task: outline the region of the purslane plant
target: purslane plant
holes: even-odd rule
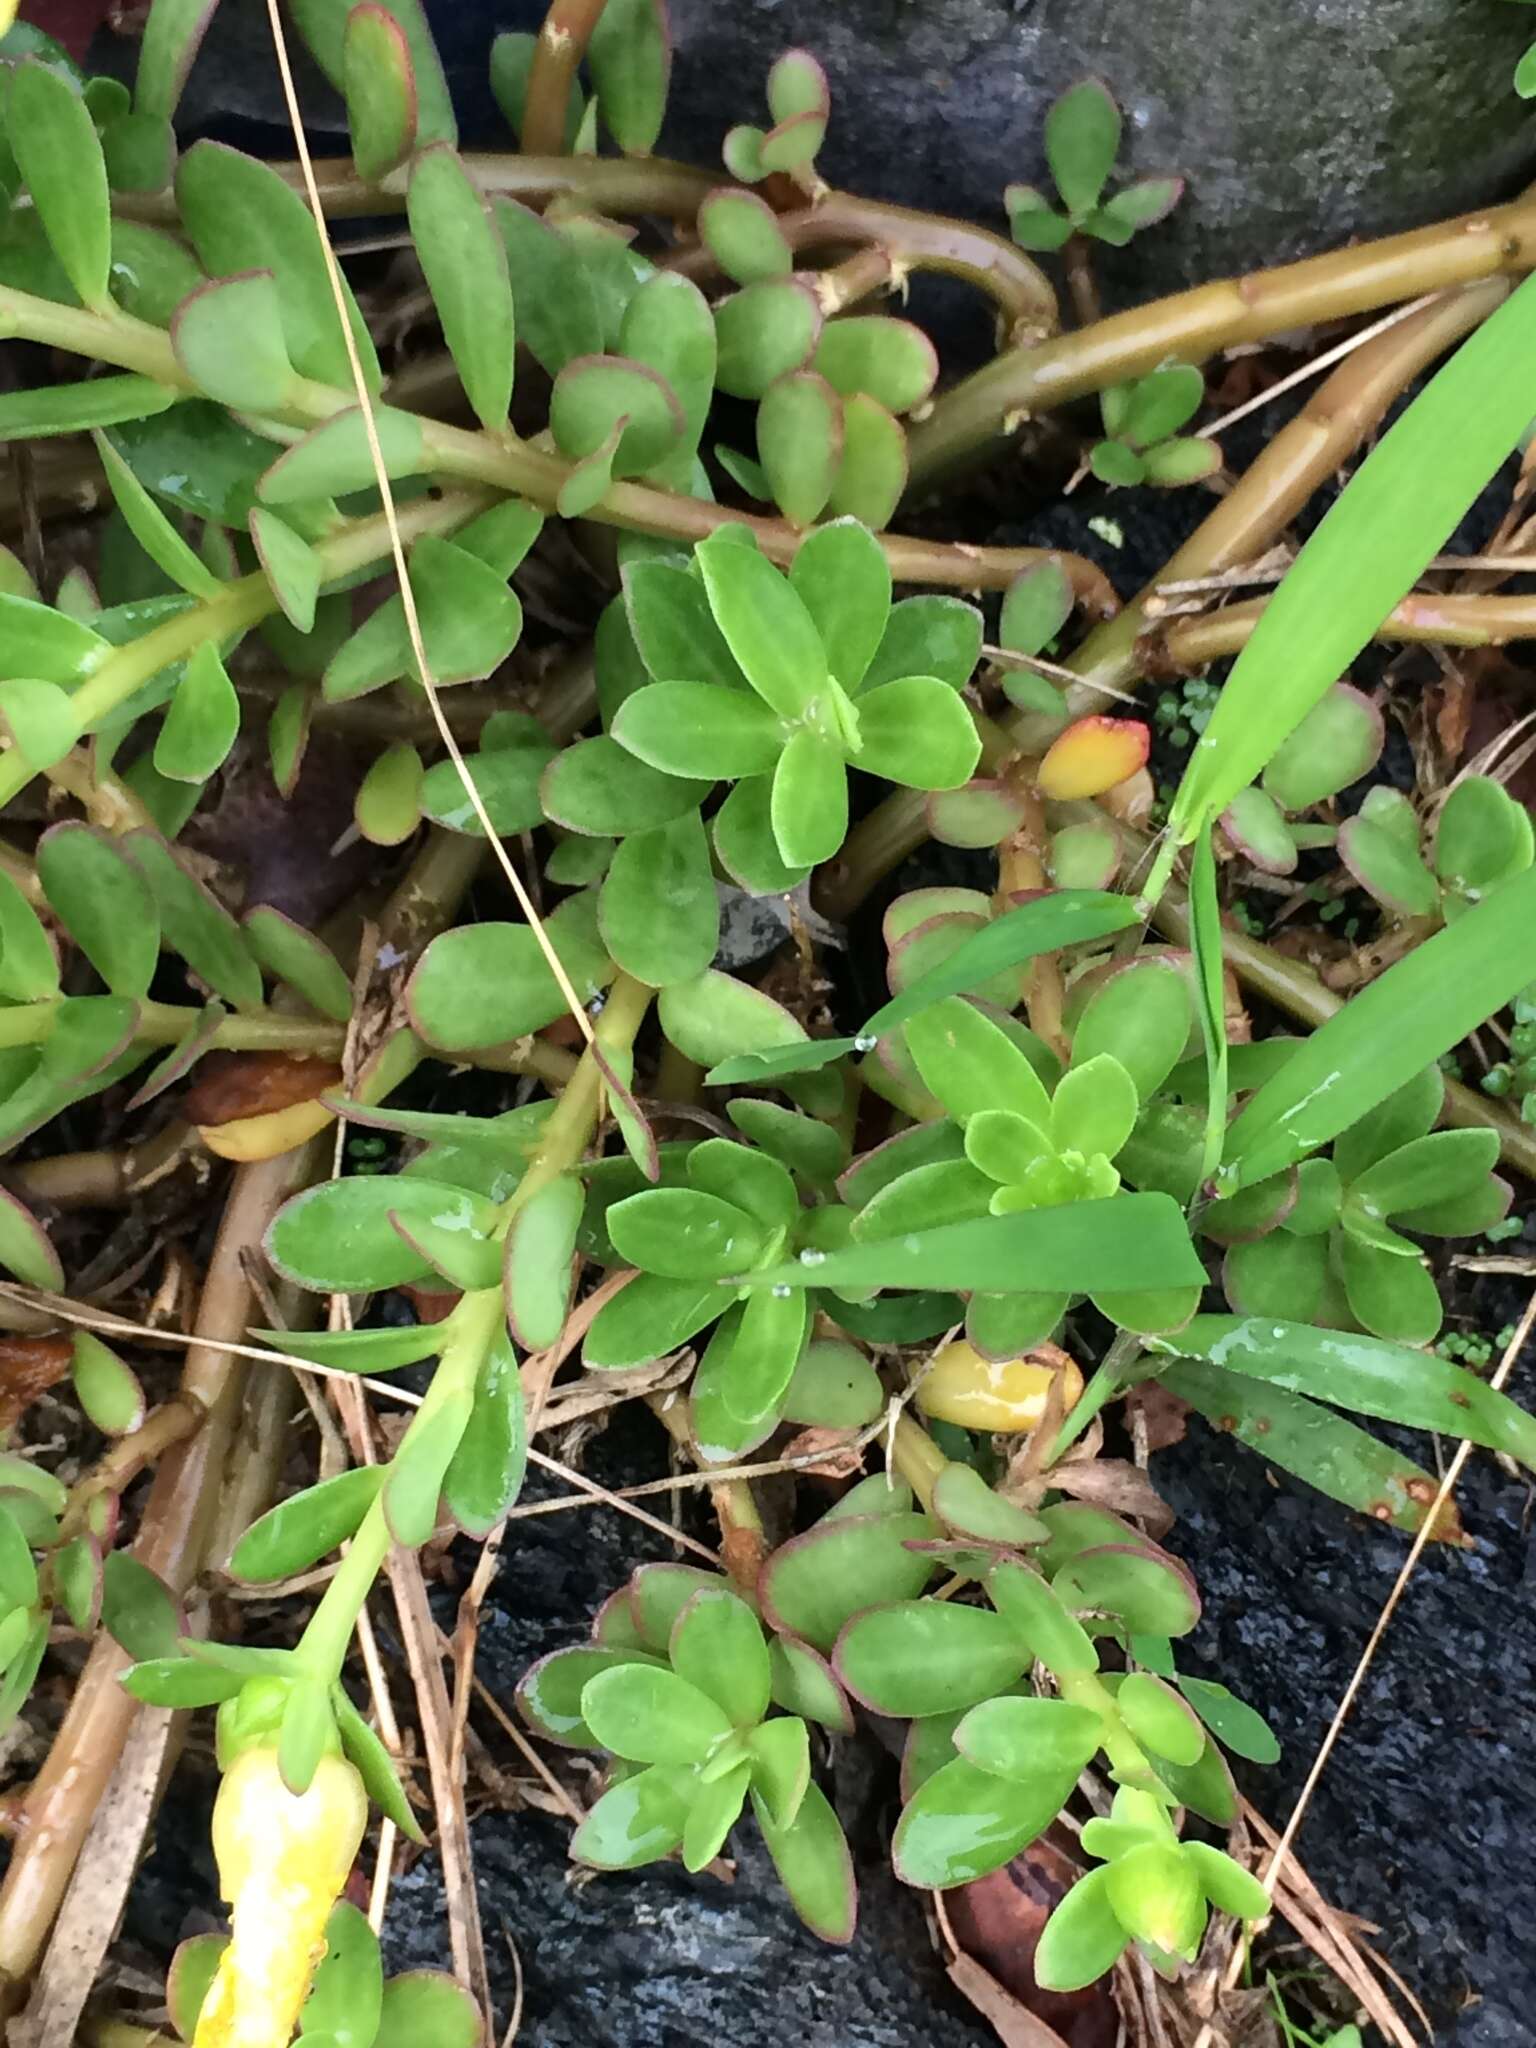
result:
[[[1058,1461],[1132,1377],[1150,1377],[1348,1506],[1411,1531],[1426,1520],[1434,1479],[1338,1410],[1467,1437],[1532,1464],[1536,1426],[1475,1376],[1414,1349],[1438,1329],[1439,1299],[1414,1237],[1479,1231],[1504,1213],[1491,1133],[1440,1130],[1439,1058],[1536,978],[1529,821],[1495,783],[1467,778],[1442,809],[1430,873],[1380,791],[1338,832],[1340,858],[1387,903],[1445,927],[1306,1043],[1227,1047],[1213,883],[1188,957],[1136,947],[1113,797],[1147,760],[1144,725],[1068,707],[1051,660],[1077,606],[1106,608],[1104,579],[1078,558],[887,534],[940,367],[923,332],[866,304],[925,261],[987,289],[1015,330],[1050,322],[1049,287],[1005,241],[828,193],[815,169],[831,106],[816,60],[791,51],[767,80],[771,126],[731,131],[727,183],[654,161],[669,60],[655,0],[607,0],[581,52],[499,38],[492,81],[514,129],[580,152],[485,199],[418,6],[295,5],[295,20],[348,105],[358,206],[401,205],[452,368],[454,425],[386,390],[377,348],[303,201],[277,171],[213,142],[179,153],[170,117],[208,12],[155,0],[135,90],[82,76],[33,30],[4,42],[0,321],[104,371],[0,398],[6,437],[84,435],[111,502],[99,563],[44,600],[19,560],[0,556],[0,799],[44,780],[74,811],[0,856],[0,1141],[12,1147],[122,1081],[170,1102],[205,1054],[304,1056],[328,1075],[280,1112],[205,1130],[227,1157],[279,1154],[338,1114],[376,1133],[394,1168],[323,1180],[280,1207],[264,1239],[272,1269],[299,1290],[354,1299],[361,1327],[261,1332],[288,1356],[370,1376],[430,1363],[429,1388],[391,1456],[283,1498],[239,1537],[231,1573],[269,1587],[344,1553],[293,1649],[202,1640],[157,1577],[116,1544],[121,1487],[68,1490],[27,1457],[0,1460],[0,1715],[24,1705],[58,1614],[118,1639],[138,1699],[219,1710],[218,1860],[234,1933],[179,1957],[172,2020],[203,2047],[335,2038],[469,2048],[480,2022],[446,1983],[383,1978],[342,1890],[373,1804],[414,1839],[421,1828],[384,1748],[343,1683],[352,1630],[391,1546],[495,1530],[518,1497],[528,1447],[520,1362],[562,1343],[588,1264],[616,1282],[585,1333],[585,1365],[620,1373],[692,1348],[688,1442],[705,1467],[736,1460],[791,1423],[858,1450],[908,1385],[954,1455],[893,1416],[890,1461],[737,1585],[672,1566],[641,1571],[580,1647],[535,1666],[520,1699],[535,1729],[611,1759],[575,1853],[605,1869],[675,1854],[706,1868],[749,1802],[797,1910],[831,1940],[853,1931],[850,1860],[814,1765],[812,1725],[848,1732],[857,1705],[910,1722],[895,1863],[913,1884],[950,1885],[999,1866],[1057,1818],[1086,1768],[1117,1789],[1080,1839],[1096,1862],[1049,1922],[1037,1975],[1063,1988],[1091,1981],[1133,1941],[1165,1973],[1197,1952],[1210,1907],[1256,1918],[1264,1892],[1175,1812],[1224,1826],[1234,1807],[1221,1748],[1272,1758],[1267,1730],[1220,1688],[1176,1677],[1169,1645],[1199,1618],[1191,1574],[1135,1526],[1073,1498]],[[291,797],[313,732],[366,703],[429,715],[357,766],[352,827],[376,847],[527,837],[543,922],[466,921],[389,960],[388,1029],[353,988],[349,942],[231,893],[182,836],[250,734],[252,658],[283,677],[263,739],[271,783]],[[813,1035],[805,988],[758,987],[719,968],[720,881],[794,902],[883,784],[925,793],[936,837],[998,854],[997,890],[911,892],[888,915],[891,998],[846,1039]],[[1256,717],[1259,635],[1175,804],[1176,837],[1196,841],[1219,813],[1233,842],[1279,872],[1333,829],[1289,822],[1369,770],[1381,725],[1313,654]],[[615,528],[615,578],[576,717],[500,700],[457,760],[437,757],[427,690],[501,679],[525,632],[517,578],[554,518]],[[1120,117],[1091,81],[1052,109],[1045,147],[1067,213],[1011,192],[1016,242],[1122,241],[1177,198],[1177,179],[1107,191]],[[1198,370],[1157,357],[1105,388],[1097,471],[1114,483],[1191,481],[1220,462],[1212,443],[1178,438],[1204,390]],[[483,1118],[386,1101],[425,1056],[526,1067],[552,1095]],[[93,1426],[132,1441],[145,1399],[125,1362],[86,1334],[69,1347],[76,1396]],[[41,1216],[5,1194],[0,1261],[37,1290],[66,1278]],[[1046,1431],[1028,1489],[988,1483],[994,1432]],[[406,546],[426,672],[399,593],[352,594],[388,561],[396,530]],[[440,1321],[368,1323],[366,1298],[401,1288],[450,1300]],[[574,996],[590,1041],[577,1059],[543,1039]],[[1119,1331],[1088,1380],[1056,1340],[1091,1348],[1096,1313]],[[977,603],[895,584],[1003,591],[994,649]],[[1200,1313],[1214,1244],[1233,1315]],[[631,215],[679,217],[676,245],[631,236]],[[977,710],[1000,692],[1016,714],[1017,750]],[[1462,464],[1495,459],[1503,413]]]

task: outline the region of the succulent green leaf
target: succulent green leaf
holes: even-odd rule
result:
[[[834,1671],[849,1692],[877,1713],[910,1719],[971,1707],[1014,1685],[1028,1666],[1029,1652],[1005,1618],[991,1610],[929,1600],[910,1599],[854,1615],[838,1638],[833,1657]],[[1098,1720],[1094,1718],[1093,1746],[1097,1746]]]
[[[103,1623],[111,1635],[137,1662],[179,1656],[182,1621],[180,1606],[161,1578],[126,1551],[115,1551],[104,1560]],[[8,1577],[11,1569],[8,1559],[6,1569]],[[35,1581],[31,1598],[36,1598]],[[28,1600],[12,1604],[32,1604]]]
[[[1020,1697],[987,1697],[969,1710],[953,1730],[953,1742],[958,1752],[980,1771],[1024,1785],[1046,1773],[1066,1775],[1072,1783],[1097,1751],[1104,1732],[1101,1717],[1091,1709],[1059,1699]]]
[[[699,234],[726,275],[740,286],[789,275],[794,267],[794,253],[772,209],[756,194],[724,186],[708,195],[699,207],[697,219]]]
[[[770,1698],[770,1664],[761,1626],[751,1608],[729,1588],[702,1588],[687,1600],[670,1635],[668,1657],[673,1672],[715,1703],[735,1728],[755,1728],[767,1712]]]
[[[396,18],[383,5],[361,4],[347,9],[342,50],[343,85],[354,162],[359,178],[374,182],[408,158],[416,138],[418,109],[416,84],[408,39]]]
[[[261,477],[257,487],[263,503],[282,505],[373,489],[378,474],[361,407],[349,406],[335,413],[292,445]],[[415,416],[387,406],[377,406],[372,415],[386,475],[393,481],[418,474],[424,466],[421,422]],[[463,546],[467,529],[457,536]]]
[[[929,676],[910,676],[864,690],[858,701],[860,744],[855,758],[857,766],[907,788],[956,789],[972,776],[980,757],[980,741],[969,710],[961,697],[940,679]]]
[[[79,722],[68,695],[56,685],[43,680],[15,679],[0,682],[0,723],[16,751],[33,771],[45,771],[63,759],[81,736]]]
[[[66,78],[35,55],[13,67],[6,113],[6,137],[55,256],[82,302],[96,312],[108,309],[111,250],[110,194],[101,143],[85,101]]]
[[[1005,188],[1004,200],[1009,217],[1011,237],[1019,247],[1036,252],[1055,252],[1065,244],[1073,232],[1073,222],[1052,209],[1037,188],[1022,184],[1011,184]]]
[[[893,415],[911,411],[929,398],[937,378],[938,360],[933,345],[924,332],[912,323],[879,315],[848,315],[828,322],[823,328],[814,359],[815,368],[841,396],[867,394]]]
[[[155,742],[153,761],[158,772],[175,780],[202,784],[222,766],[239,734],[240,703],[214,642],[206,642],[190,657]]]
[[[1332,796],[1370,771],[1380,756],[1386,731],[1380,711],[1366,695],[1346,684],[1335,684],[1313,707],[1271,757],[1262,777],[1264,791],[1285,811],[1299,812]]]
[[[843,448],[843,405],[828,381],[812,369],[795,369],[773,379],[759,402],[756,424],[756,442],[760,466],[770,494],[789,523],[802,528],[816,519],[827,504],[839,473]]]
[[[1443,882],[1476,900],[1478,895],[1510,874],[1531,865],[1532,827],[1529,813],[1492,777],[1466,776],[1453,785],[1437,821],[1434,844],[1434,867]]]
[[[753,283],[722,301],[715,310],[718,355],[716,379],[719,389],[731,397],[760,400],[777,379],[808,366],[822,328],[822,316],[812,289],[792,279],[770,279]]]
[[[222,144],[201,140],[183,155],[177,169],[175,189],[180,218],[208,273],[224,279],[252,271],[270,271],[276,289],[287,356],[300,374],[349,390],[352,384],[350,362],[337,315],[328,268],[313,220],[303,199],[271,167]],[[370,392],[376,393],[381,382],[376,354],[349,288],[343,284],[349,319]]]
[[[935,1559],[907,1548],[908,1541],[934,1537],[937,1528],[925,1515],[906,1513],[853,1515],[829,1519],[775,1550],[764,1570],[759,1589],[765,1619],[778,1631],[795,1637],[824,1652],[830,1652],[846,1622],[862,1609],[915,1600],[935,1570]]]
[[[757,698],[704,682],[657,682],[638,690],[621,705],[613,722],[613,738],[639,760],[668,775],[706,782],[717,777],[756,776],[774,770],[784,746],[784,729],[776,712]]]
[[[550,376],[556,376],[570,361],[602,352],[603,332],[592,284],[576,247],[537,213],[499,195],[492,201],[492,212],[504,245],[512,279],[518,336]]]
[[[1064,205],[1075,221],[1096,206],[1120,148],[1121,115],[1112,95],[1099,80],[1088,77],[1061,95],[1046,113],[1044,150]]]
[[[513,299],[504,244],[486,209],[485,201],[453,148],[438,143],[414,156],[407,191],[407,208],[412,237],[456,367],[473,411],[487,430],[500,431],[506,423],[512,388],[515,344]]]
[[[271,270],[252,270],[200,285],[178,308],[170,331],[178,362],[205,394],[228,406],[253,413],[273,413],[284,407],[295,375],[288,357],[279,291]]]
[[[779,1826],[768,1801],[754,1785],[751,1796],[754,1812],[778,1874],[802,1920],[825,1941],[842,1944],[853,1940],[856,1914],[856,1890],[850,1853],[836,1814],[818,1785],[808,1785],[791,1824]]]
[[[625,838],[613,856],[599,899],[599,925],[607,951],[621,969],[654,988],[694,978],[708,967],[717,948],[719,909],[704,825],[694,809],[666,824]]]
[[[365,1176],[319,1184],[286,1202],[269,1227],[265,1241],[271,1262],[289,1279],[318,1291],[366,1292],[422,1278],[428,1264],[393,1227],[390,1216],[434,1222],[468,1233],[489,1231],[494,1226],[494,1205],[449,1185],[409,1176]]]
[[[646,1364],[677,1349],[720,1315],[728,1300],[714,1280],[675,1280],[642,1272],[597,1313],[583,1346],[583,1362],[591,1369],[623,1370]]]
[[[1076,1772],[1043,1771],[1026,1783],[1016,1783],[980,1769],[962,1757],[942,1765],[920,1785],[902,1813],[891,1846],[897,1877],[914,1886],[941,1889],[968,1882],[1008,1863],[1053,1821],[1075,1784]]]
[[[204,886],[194,878],[164,841],[150,831],[138,830],[126,835],[121,845],[147,879],[165,938],[210,988],[238,1007],[255,1007],[263,996],[260,970],[236,921]]]
[[[892,606],[882,639],[862,681],[861,689],[872,690],[883,684],[915,675],[936,677],[958,691],[970,680],[980,658],[984,625],[979,610],[965,601],[944,595],[926,595],[904,599]]]
[[[1181,1691],[1206,1725],[1224,1746],[1235,1754],[1262,1765],[1272,1765],[1280,1759],[1281,1746],[1265,1719],[1223,1685],[1211,1681],[1180,1676],[1176,1681]]]
[[[854,1346],[838,1339],[816,1339],[805,1346],[784,1395],[783,1412],[791,1420],[802,1425],[838,1429],[859,1429],[873,1421],[881,1413],[885,1398],[880,1378],[866,1356]]]
[[[51,828],[37,844],[38,874],[52,908],[114,995],[141,996],[146,994],[158,960],[161,921],[146,880],[117,843],[87,825],[68,823]]]
[[[700,1762],[715,1744],[730,1733],[731,1722],[716,1701],[670,1669],[627,1661],[595,1674],[582,1689],[581,1715],[600,1745],[626,1760],[649,1764],[679,1765]]]
[[[906,436],[900,421],[874,397],[860,391],[844,400],[842,458],[829,502],[832,513],[854,517],[876,532],[887,527],[906,489],[909,471]]]
[[[995,1563],[987,1576],[987,1593],[997,1611],[1005,1617],[1031,1655],[1057,1675],[1098,1670],[1098,1658],[1090,1636],[1039,1573],[1021,1562],[1005,1559]]]
[[[587,59],[604,125],[626,155],[647,156],[657,142],[665,112],[671,64],[671,44],[665,10],[660,0],[609,0],[599,16],[588,45]]]
[[[254,1522],[236,1544],[227,1567],[236,1578],[251,1584],[272,1583],[307,1570],[352,1537],[384,1484],[384,1466],[361,1466],[340,1473],[286,1499]]]
[[[504,1330],[496,1333],[479,1366],[469,1418],[444,1475],[441,1493],[446,1510],[466,1534],[483,1540],[501,1523],[518,1498],[526,1472],[527,1426],[523,1388],[516,1354]]]
[[[73,1338],[72,1382],[83,1413],[93,1425],[107,1435],[123,1436],[140,1427],[145,1415],[145,1397],[136,1373],[111,1349],[88,1331],[78,1330]]]
[[[1019,575],[1004,594],[999,624],[999,642],[1005,649],[1032,656],[1041,654],[1054,640],[1069,619],[1074,603],[1073,589],[1064,569],[1057,562],[1046,562]]]

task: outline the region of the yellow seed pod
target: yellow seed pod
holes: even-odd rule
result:
[[[198,1125],[198,1134],[207,1149],[220,1157],[243,1163],[276,1157],[307,1141],[335,1120],[334,1112],[317,1099],[295,1103],[283,1109],[214,1125]]]
[[[244,1750],[225,1775],[214,1808],[212,1835],[222,1893],[232,1907],[232,1936],[200,2012],[192,2048],[287,2048],[325,1947],[324,1930],[361,1845],[368,1814],[367,1796],[358,1770],[339,1756],[322,1756],[307,1792],[292,1795],[282,1783],[275,1746]]]
[[[1038,1354],[999,1362],[986,1359],[970,1343],[958,1338],[944,1346],[916,1388],[915,1404],[928,1417],[970,1429],[999,1433],[1023,1433],[1035,1427],[1044,1415],[1053,1378],[1061,1373],[1066,1411],[1073,1408],[1083,1389],[1082,1375],[1074,1360],[1054,1346],[1042,1346]]]

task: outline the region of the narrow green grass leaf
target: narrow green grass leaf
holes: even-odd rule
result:
[[[1264,1460],[1359,1513],[1402,1530],[1417,1531],[1436,1492],[1436,1481],[1418,1464],[1326,1406],[1198,1358],[1182,1358],[1157,1373],[1159,1384]],[[1454,1503],[1448,1503],[1433,1533],[1451,1543],[1461,1534]]]
[[[1207,1082],[1207,1117],[1200,1184],[1207,1182],[1220,1163],[1225,1130],[1228,1089],[1228,1046],[1226,1029],[1221,928],[1211,824],[1202,825],[1191,868],[1190,889],[1191,936],[1196,969],[1196,992],[1205,1051]]]
[[[1241,1187],[1268,1178],[1335,1137],[1450,1050],[1536,978],[1536,868],[1511,881],[1398,962],[1310,1036],[1252,1096],[1228,1131],[1224,1168]]]
[[[1103,892],[1057,891],[1011,910],[977,930],[940,963],[871,1015],[856,1037],[810,1040],[738,1055],[712,1068],[705,1078],[709,1085],[755,1084],[776,1075],[813,1071],[894,1031],[935,1002],[979,988],[994,975],[1044,953],[1111,934],[1137,922],[1137,911],[1130,899]]]
[[[1204,1284],[1205,1274],[1177,1205],[1165,1194],[1137,1194],[961,1221],[801,1259],[749,1275],[747,1284],[797,1287],[955,1289],[983,1288],[1014,1293],[1079,1293],[1112,1286],[1132,1291]]]
[[[1236,662],[1179,790],[1170,822],[1172,839],[1185,845],[1258,775],[1276,749],[1342,674],[1451,535],[1491,476],[1519,443],[1536,411],[1536,281],[1527,280],[1461,347],[1371,451],[1307,542],[1270,601]]]
[[[1212,1362],[1227,1372],[1403,1426],[1446,1434],[1504,1453],[1536,1471],[1536,1419],[1471,1372],[1433,1353],[1359,1334],[1260,1317],[1198,1315],[1177,1334],[1147,1339],[1150,1351]]]

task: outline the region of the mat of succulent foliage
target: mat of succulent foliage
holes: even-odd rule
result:
[[[1047,1850],[1059,1871],[1031,1982],[1056,2002],[1105,1977],[1139,2028],[1163,2001],[1197,2027],[1276,1900],[1394,2039],[1404,2023],[1291,1868],[1250,1854],[1227,1758],[1274,1759],[1262,1706],[1179,1668],[1201,1597],[1144,1470],[1148,1401],[1202,1414],[1332,1501],[1421,1541],[1468,1542],[1450,1487],[1374,1419],[1536,1464],[1534,1419],[1442,1343],[1439,1245],[1504,1234],[1515,1174],[1536,1167],[1536,867],[1514,731],[1465,761],[1475,688],[1454,655],[1536,634],[1536,598],[1497,587],[1523,567],[1525,468],[1491,549],[1448,590],[1439,553],[1536,417],[1532,200],[1096,318],[1092,246],[1155,232],[1181,181],[1118,179],[1119,108],[1091,79],[1052,108],[1044,142],[1056,190],[1008,189],[1010,237],[827,188],[815,166],[833,108],[814,54],[786,51],[712,169],[656,159],[669,62],[662,0],[555,0],[541,36],[500,35],[486,56],[518,154],[467,154],[417,0],[293,0],[273,53],[291,92],[290,30],[347,101],[351,159],[273,166],[173,127],[211,5],[153,0],[132,92],[19,26],[2,39],[0,332],[24,345],[0,407],[18,552],[0,551],[0,996],[1,1288],[0,1717],[52,1720],[0,1885],[0,1993],[43,2042],[74,2038],[174,1750],[168,1714],[217,1708],[213,1848],[231,1927],[182,1944],[159,2007],[109,2000],[88,2039],[126,2048],[168,2023],[200,2048],[471,2046],[492,2021],[464,1809],[477,1610],[498,1559],[515,1587],[519,1491],[530,1459],[664,1535],[667,1493],[704,1486],[721,1533],[612,1587],[586,1638],[538,1659],[493,1721],[575,1823],[570,1854],[588,1869],[715,1868],[748,1810],[796,1912],[829,1943],[853,1934],[854,1870],[821,1763],[864,1720],[905,1729],[895,1877],[941,1896]],[[1150,586],[1126,601],[1082,554],[919,533],[908,507],[1049,412],[1127,523],[1144,488],[1208,490],[1209,511]],[[1301,329],[1317,336],[1307,393],[1239,476],[1227,472],[1202,365]],[[925,838],[969,854],[979,884],[889,891],[879,935],[888,1000],[833,1016],[820,949]],[[641,1508],[531,1445],[648,1400],[689,1468]],[[449,1889],[452,1970],[383,1978],[377,1933],[399,1857],[436,1830]],[[1359,661],[1374,639],[1443,649],[1447,705],[1412,790],[1375,776],[1396,703]],[[895,301],[921,271],[961,280],[996,309],[996,360],[957,383]],[[1238,657],[1190,716],[1183,776],[1156,788],[1137,690]],[[1256,934],[1252,901],[1350,918],[1326,979]],[[457,1534],[482,1547],[452,1643],[440,1642],[420,1567]],[[417,1699],[423,1786],[367,1604],[387,1572]],[[775,905],[785,948],[758,974],[720,949],[726,898]],[[399,214],[393,269],[353,255],[343,222]],[[1350,480],[1297,552],[1290,525],[1349,466]],[[808,1473],[794,1520],[755,1480]],[[1039,254],[1061,258],[1077,325],[1064,325]]]

